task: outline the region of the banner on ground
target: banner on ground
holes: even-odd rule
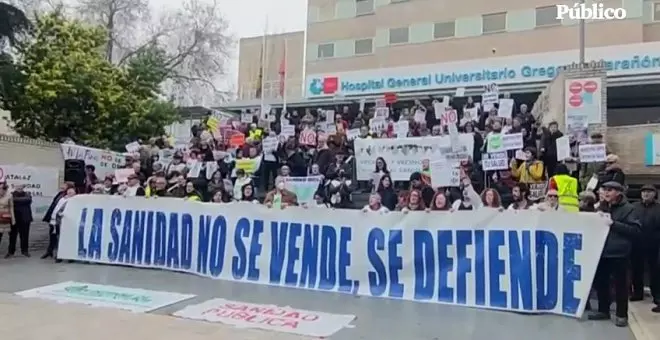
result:
[[[80,195],[69,200],[63,215],[58,258],[186,272],[211,278],[367,296],[392,298],[531,313],[540,312],[580,317],[583,312],[603,246],[609,229],[599,214],[531,211],[499,211],[487,208],[468,212],[425,212],[374,214],[353,210],[307,209],[296,207],[278,210],[248,203],[237,203],[225,206],[163,198],[156,200],[95,195]]]
[[[138,313],[143,313],[168,306],[195,297],[195,295],[140,289],[69,281],[19,292],[15,294],[27,298],[36,298],[50,300],[62,303],[78,303],[96,307],[100,307],[120,309]]]
[[[357,166],[357,180],[366,181],[372,178],[377,158],[382,157],[387,164],[392,180],[399,181],[408,181],[412,172],[421,172],[423,159],[428,159],[432,161],[441,161],[446,159],[448,155],[455,154],[452,148],[450,136],[435,136],[431,137],[417,137],[390,139],[356,139],[354,143]],[[473,153],[474,139],[473,134],[460,134],[458,153],[462,153],[467,157],[471,157]]]
[[[95,174],[102,180],[105,176],[114,175],[115,170],[121,168],[125,163],[125,156],[121,153],[99,149],[81,146],[73,144],[60,144],[63,155],[65,160],[83,160],[86,165],[93,165],[95,168]]]
[[[34,220],[40,220],[46,212],[52,201],[59,191],[59,169],[52,167],[36,167],[18,164],[16,165],[0,165],[0,182],[5,182],[9,185],[9,190],[13,191],[16,185],[24,185],[24,190],[32,195],[32,204],[31,206]]]
[[[342,315],[297,309],[288,306],[284,307],[235,301],[217,298],[196,305],[188,306],[172,315],[189,319],[228,324],[241,328],[252,328],[303,335],[305,336],[325,338],[346,327],[355,319],[355,315]]]

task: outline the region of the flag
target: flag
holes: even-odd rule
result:
[[[264,67],[263,63],[264,59],[264,48],[262,45],[261,53],[259,70],[258,71],[257,81],[256,88],[256,98],[262,98],[262,94],[263,88],[262,89],[263,81],[263,76]]]
[[[279,91],[280,91],[280,95],[283,99],[285,97],[286,85],[286,71],[287,65],[286,61],[287,55],[287,43],[285,39],[284,44],[283,56],[282,58],[279,69],[280,82],[280,86]]]

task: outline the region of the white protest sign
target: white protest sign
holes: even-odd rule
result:
[[[194,161],[191,161],[188,167],[189,169],[187,175],[188,178],[198,178],[202,169],[203,162],[196,160],[192,160]]]
[[[514,110],[515,103],[513,99],[506,99],[504,98],[499,100],[498,117],[500,117],[508,119],[512,118],[513,108]]]
[[[253,122],[253,114],[251,113],[243,112],[245,113],[241,113],[241,123],[244,123],[249,124]]]
[[[569,136],[565,135],[555,140],[557,141],[556,142],[557,156],[557,161],[563,161],[571,157],[571,152],[570,145]]]
[[[401,120],[397,122],[396,122],[393,127],[393,132],[397,137],[398,138],[404,138],[408,136],[409,128],[409,122],[406,120]]]
[[[482,167],[484,171],[505,170],[509,169],[509,163],[508,159],[507,152],[499,152],[495,153],[488,153],[482,154]]]
[[[436,119],[442,119],[442,116],[446,109],[446,103],[435,100],[434,99],[433,104],[434,112]]]
[[[130,311],[136,313],[144,313],[171,305],[195,297],[195,295],[174,293],[169,292],[149,290],[78,282],[69,281],[36,288],[15,293],[17,295],[26,298],[35,298],[55,301],[59,303],[76,303],[96,307],[100,307],[118,309]]]
[[[578,153],[581,163],[606,162],[606,144],[582,144],[578,146]]]
[[[418,123],[426,123],[426,111],[424,110],[419,109],[415,111],[414,116],[414,121]]]
[[[63,155],[65,160],[73,159],[85,161],[85,165],[92,165],[96,168],[95,172],[98,177],[102,178],[109,175],[114,175],[114,170],[122,167],[125,163],[125,158],[123,154],[116,152],[70,144],[60,144]]]
[[[287,124],[288,125],[282,125],[281,128],[280,136],[292,137],[295,136],[295,127],[296,126]]]
[[[360,134],[360,129],[356,128],[357,129],[351,129],[347,131],[347,140],[351,141],[352,140],[356,139]]]
[[[279,143],[279,141],[277,137],[269,137],[271,136],[264,138],[262,142],[262,148],[265,153],[273,152],[277,150]]]
[[[499,102],[499,92],[498,87],[494,82],[484,87],[484,92],[482,95],[482,100],[483,110],[487,112],[493,108],[495,104]]]
[[[139,142],[136,141],[125,145],[125,149],[130,153],[136,153],[140,151],[141,146]]]
[[[387,104],[385,99],[376,99],[375,102],[375,107],[378,108],[386,107]]]
[[[385,107],[379,107],[375,109],[374,115],[374,119],[382,119],[384,120],[388,118],[389,116],[389,108]]]
[[[458,88],[457,88],[455,93],[455,97],[464,97],[466,89],[464,87],[460,87]]]
[[[364,112],[366,103],[366,99],[362,98],[359,103],[359,112]]]
[[[227,324],[242,328],[255,328],[270,331],[297,334],[312,337],[325,338],[348,326],[355,319],[355,315],[343,315],[296,309],[288,306],[284,307],[277,306],[234,301],[217,298],[196,305],[188,306],[172,315],[188,319]]]
[[[213,175],[218,169],[219,167],[217,161],[207,161],[209,162],[205,162],[206,174],[206,178],[209,180],[211,180]]]
[[[456,165],[451,163],[444,160],[430,162],[431,183],[433,187],[456,187],[460,185],[460,169]]]
[[[369,126],[371,134],[377,134],[386,130],[387,128],[388,123],[387,121],[383,119],[371,118],[369,122]]]
[[[491,153],[512,150],[522,149],[524,146],[522,133],[505,134],[499,133],[489,133],[487,137],[487,152]]]
[[[119,169],[115,170],[114,179],[116,183],[127,183],[128,181],[128,177],[131,175],[135,174],[135,171],[131,168],[127,169]]]
[[[604,219],[597,214],[554,211],[501,211],[487,207],[470,211],[415,213],[391,212],[385,215],[348,209],[305,209],[300,207],[270,208],[266,206],[239,202],[220,210],[217,205],[166,198],[156,200],[134,197],[125,198],[102,195],[79,195],[70,199],[63,214],[58,253],[59,259],[183,272],[220,280],[336,293],[483,308],[524,313],[549,313],[579,318],[583,313],[609,229]],[[467,279],[462,273],[438,275],[438,263],[446,263],[448,258],[473,270],[467,276],[482,277],[481,281]],[[86,289],[73,289],[85,292],[85,298],[101,297],[112,301],[124,294],[90,292]],[[393,265],[399,273],[398,281],[405,289],[387,289]],[[498,287],[496,296],[488,298],[489,287]],[[396,249],[397,264],[387,264]],[[139,219],[134,218],[138,213],[147,215]]]
[[[174,153],[174,150],[170,149],[162,149],[158,151],[158,160],[161,164],[165,165],[170,163],[172,161]]]
[[[33,201],[31,207],[34,220],[41,219],[49,207],[53,199],[59,191],[59,173],[60,169],[52,167],[35,167],[19,164],[13,165],[0,165],[0,182],[5,182],[9,187],[9,191],[14,191],[17,185],[23,185],[26,192],[30,193]]]
[[[533,201],[536,201],[541,199],[545,197],[545,195],[547,187],[547,183],[532,183],[534,184],[529,184],[529,199]]]
[[[408,181],[411,173],[419,171],[422,167],[422,159],[434,160],[447,159],[448,155],[455,154],[453,150],[450,136],[429,136],[425,137],[411,137],[391,139],[356,139],[354,146],[356,162],[357,180],[370,181],[377,157],[382,157],[387,164],[392,179],[396,181]],[[472,155],[474,144],[474,138],[472,134],[459,134],[461,154]]]

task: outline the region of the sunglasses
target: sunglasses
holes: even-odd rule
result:
[[[547,195],[548,198],[558,198],[558,195]]]

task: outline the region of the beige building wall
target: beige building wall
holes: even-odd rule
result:
[[[300,98],[302,94],[303,70],[304,40],[304,31],[280,34],[268,35],[265,40],[261,37],[241,38],[239,44],[238,96],[238,100],[248,100],[256,98],[256,91],[258,86],[259,72],[262,62],[262,50],[265,50],[264,81],[264,88],[262,92],[265,98],[280,98],[280,67],[285,55],[285,43],[287,48],[286,59],[287,66],[286,78],[287,98]]]
[[[412,0],[309,0],[306,74],[326,74],[358,70],[383,68],[487,58],[493,56],[502,57],[551,51],[578,49],[578,26],[575,20],[556,20],[551,17],[556,14],[555,5],[570,1],[536,0],[472,0],[454,1]],[[656,12],[657,4],[651,1],[637,0],[602,0],[603,5],[610,7],[625,7],[629,20],[594,21],[587,24],[587,47],[598,47],[656,41],[660,41],[660,23],[655,23],[660,17]],[[407,42],[401,43],[392,43],[392,29],[405,29],[409,32]],[[372,39],[372,51],[358,55],[356,41],[366,44],[365,39]],[[328,44],[333,45],[332,57],[320,56],[329,49]],[[373,12],[361,15],[365,7],[369,8],[369,3],[373,4]]]

